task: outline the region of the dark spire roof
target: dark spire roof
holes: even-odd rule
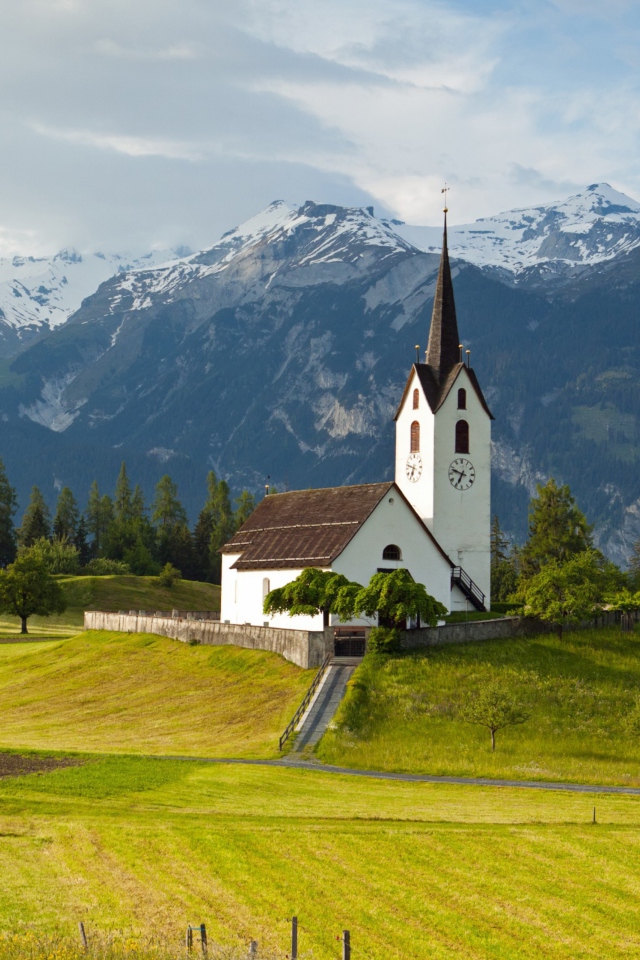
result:
[[[455,365],[460,361],[459,339],[453,289],[448,252],[446,210],[445,211],[443,242],[426,357],[426,362],[431,369],[438,383],[442,383]]]

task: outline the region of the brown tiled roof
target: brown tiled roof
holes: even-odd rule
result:
[[[312,567],[326,567],[340,554],[393,485],[393,481],[382,483],[298,491],[266,496],[246,522],[222,549],[223,553],[242,554],[233,566],[238,569],[262,569]]]

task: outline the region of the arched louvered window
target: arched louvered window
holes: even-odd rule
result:
[[[458,391],[458,410],[466,410],[466,389],[460,388]]]
[[[470,453],[469,442],[469,423],[465,420],[460,420],[456,422],[455,431],[455,453]]]
[[[397,545],[391,544],[385,547],[382,554],[382,559],[387,560],[400,561],[402,558],[400,549]]]
[[[413,390],[413,409],[418,409],[419,407],[419,392],[417,388]]]
[[[413,421],[411,425],[411,452],[419,452],[420,448],[420,425],[417,421]]]

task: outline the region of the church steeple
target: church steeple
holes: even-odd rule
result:
[[[444,226],[442,250],[432,315],[426,358],[426,362],[435,376],[437,383],[441,384],[451,370],[460,361],[459,338],[452,281],[449,260],[447,240],[447,207],[444,209]]]

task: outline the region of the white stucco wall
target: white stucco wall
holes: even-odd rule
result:
[[[238,558],[237,554],[222,554],[221,622],[314,631],[323,630],[323,619],[321,615],[291,617],[287,614],[265,615],[262,609],[265,586],[270,590],[283,586],[295,579],[303,569],[259,570],[236,570],[231,567]],[[269,580],[268,586],[263,582]]]
[[[414,369],[411,383],[402,408],[398,416],[396,426],[395,480],[409,501],[431,530],[434,510],[434,438],[435,420]],[[420,425],[420,454],[422,461],[422,472],[420,478],[414,483],[407,478],[407,459],[411,451],[411,423],[416,420]],[[419,391],[419,405],[417,410],[413,410],[413,392],[416,387]]]
[[[487,608],[490,602],[490,514],[491,492],[491,420],[482,406],[464,368],[442,406],[435,415],[435,452],[433,533],[454,564],[461,566],[485,593]],[[449,481],[449,467],[452,461],[460,457],[470,461],[476,470],[474,484],[466,491],[456,490]],[[469,423],[469,454],[455,453],[455,424],[461,418]],[[467,410],[457,410],[458,390],[461,386],[466,389]]]
[[[403,567],[408,569],[416,581],[424,584],[429,593],[449,608],[451,595],[450,584],[450,567],[397,491],[392,487],[332,566],[334,570],[365,585],[379,568],[389,569]],[[383,559],[382,554],[384,547],[393,543],[400,548],[402,559],[399,563]]]

